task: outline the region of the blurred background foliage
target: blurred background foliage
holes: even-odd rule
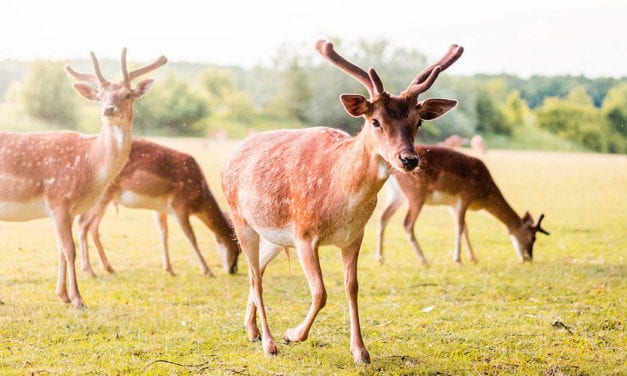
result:
[[[366,95],[365,89],[356,81],[319,57],[312,46],[304,45],[285,45],[275,51],[272,64],[249,67],[225,66],[173,61],[155,73],[156,82],[150,94],[137,101],[135,123],[137,134],[168,136],[212,136],[241,138],[252,132],[282,128],[293,128],[322,125],[340,128],[354,135],[360,128],[363,121],[351,117],[345,113],[338,99],[340,93],[358,93]],[[614,153],[627,153],[627,78],[589,78],[582,76],[535,76],[524,78],[508,75],[489,75],[457,76],[453,69],[442,74],[434,86],[420,97],[445,97],[459,99],[458,108],[439,120],[425,124],[419,138],[420,142],[435,143],[455,134],[467,139],[476,134],[482,135],[488,147],[564,150],[586,150]],[[64,62],[41,61],[27,62],[4,60],[0,64],[0,130],[21,130],[72,129],[94,134],[99,129],[99,116],[94,107],[74,94],[63,70],[63,63],[69,63],[78,70],[91,71],[89,59]],[[429,63],[420,51],[395,47],[386,40],[345,45],[339,40],[334,40],[335,46],[347,58],[365,69],[373,65],[381,76],[388,91],[397,94],[404,90],[413,77]],[[112,80],[119,79],[119,62],[104,59],[101,64],[104,75]]]

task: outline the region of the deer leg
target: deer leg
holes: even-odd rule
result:
[[[189,212],[185,209],[175,210],[175,214],[179,224],[192,246],[197,257],[202,273],[212,278],[214,275],[208,266],[198,247],[195,235],[190,223],[189,218]]]
[[[260,272],[263,277],[263,275],[267,266],[284,248],[268,241],[264,239],[261,239],[260,246]],[[248,296],[247,311],[246,315],[247,319],[246,326],[250,326],[252,322],[254,325],[250,341],[256,341],[260,340],[259,330],[256,326],[256,308],[253,302],[252,289]]]
[[[258,313],[261,326],[261,334],[262,346],[265,354],[270,355],[275,355],[278,351],[267,322],[267,318],[265,308],[263,301],[262,274],[259,268],[259,249],[260,237],[251,227],[244,223],[242,219],[234,215],[235,228],[240,245],[246,255],[249,267],[249,294],[248,303],[246,311],[245,326],[250,340],[255,340],[259,338],[259,329],[256,323],[256,313]]]
[[[351,327],[350,346],[350,350],[354,358],[355,362],[359,364],[363,363],[370,364],[370,356],[364,344],[361,333],[358,306],[358,291],[357,264],[360,248],[363,237],[363,233],[351,246],[342,249],[342,257],[344,269],[344,276],[345,292],[349,307]]]
[[[324,285],[318,255],[318,247],[315,241],[302,240],[297,243],[297,253],[302,267],[308,282],[312,299],[312,303],[308,312],[303,322],[295,328],[288,329],[285,333],[285,340],[289,342],[300,342],[306,340],[310,329],[319,311],[326,305],[327,295]]]
[[[462,233],[465,227],[465,213],[467,208],[467,204],[460,197],[457,201],[454,207],[451,208],[451,212],[455,222],[455,241],[453,253],[453,259],[457,265],[461,265],[461,257],[460,253],[461,249],[461,239]]]
[[[99,227],[100,223],[103,218],[105,213],[106,207],[102,211],[97,214],[93,221],[89,226],[89,231],[92,239],[97,250],[102,264],[105,270],[110,273],[114,273],[114,270],[110,264],[106,255],[104,251],[104,248],[100,239],[99,232]]]
[[[412,203],[411,203],[405,218],[404,223],[404,227],[415,254],[419,258],[420,262],[424,265],[428,264],[428,261],[424,255],[419,244],[415,235],[414,229],[416,220],[419,215],[424,204],[424,199],[419,199]]]
[[[82,270],[92,277],[97,277],[91,266],[89,258],[87,233],[93,219],[90,211],[80,216],[78,221],[79,225],[79,245],[81,252],[82,258]]]
[[[388,192],[388,202],[387,206],[380,216],[379,227],[377,237],[377,242],[375,258],[380,264],[384,263],[383,249],[384,235],[385,229],[390,219],[398,210],[402,205],[404,200],[398,184],[392,184],[391,181],[387,183],[389,187]]]
[[[78,289],[75,266],[75,259],[76,253],[74,241],[72,235],[72,227],[73,217],[71,217],[65,208],[54,210],[53,213],[54,221],[57,239],[57,243],[60,248],[60,255],[59,272],[56,292],[63,302],[70,302],[76,308],[84,308],[85,305]],[[66,286],[66,271],[67,273],[67,280],[69,283],[69,295]]]
[[[474,253],[470,242],[467,223],[464,223],[464,227],[462,232],[464,237],[467,248],[468,257],[471,262],[477,262],[477,259]]]
[[[157,211],[153,211],[152,215],[158,230],[160,236],[160,240],[162,248],[162,268],[172,276],[176,276],[174,271],[169,257],[168,236],[167,213],[161,213]]]

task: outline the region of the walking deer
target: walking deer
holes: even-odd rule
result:
[[[87,239],[88,231],[96,247],[103,265],[110,274],[113,270],[106,256],[99,235],[99,225],[110,202],[133,208],[152,209],[161,238],[162,250],[162,265],[167,272],[174,276],[174,272],[169,258],[167,216],[168,212],[174,216],[191,244],[199,261],[201,270],[205,275],[214,276],[199,249],[194,232],[188,218],[193,215],[200,219],[215,235],[218,250],[227,273],[235,273],[237,269],[237,260],[239,249],[233,229],[226,216],[220,209],[207,183],[200,167],[192,156],[143,139],[134,138],[128,161],[120,173],[110,184],[97,204],[89,211],[79,218],[79,242],[82,254],[83,270],[93,276],[95,275],[89,261]]]
[[[375,258],[383,263],[383,246],[384,232],[389,220],[406,200],[409,206],[404,222],[404,226],[414,252],[423,264],[427,262],[415,236],[414,225],[423,205],[449,205],[455,224],[455,243],[452,257],[456,263],[461,264],[460,248],[462,235],[464,236],[470,260],[476,262],[476,257],[470,244],[465,216],[467,209],[476,210],[485,209],[507,227],[515,251],[521,261],[531,261],[537,232],[549,235],[549,233],[540,226],[545,214],[541,214],[536,224],[528,211],[520,218],[504,198],[485,165],[481,160],[446,147],[416,145],[415,149],[421,160],[419,168],[410,174],[396,174],[388,180],[388,202],[380,217],[377,246]]]
[[[333,245],[341,248],[345,279],[344,284],[349,307],[351,326],[350,349],[356,363],[370,363],[370,357],[361,335],[357,298],[358,291],[357,262],[365,226],[376,205],[377,194],[393,169],[408,174],[420,163],[412,145],[421,122],[438,118],[454,107],[457,101],[447,99],[426,99],[418,102],[418,95],[431,87],[440,72],[450,66],[462,53],[462,47],[453,45],[440,61],[422,71],[399,96],[386,92],[380,78],[373,68],[366,72],[338,55],[331,43],[321,40],[315,46],[321,55],[365,86],[371,97],[342,93],[340,100],[349,115],[364,118],[363,129],[354,137],[335,129],[320,127],[296,130],[281,130],[258,133],[247,138],[236,148],[222,170],[222,186],[232,211],[236,234],[248,260],[250,288],[245,323],[249,339],[256,340],[261,335],[256,321],[257,312],[260,318],[262,347],[266,354],[277,354],[277,348],[268,325],[262,294],[262,274],[267,264],[285,247],[296,247],[298,257],[307,279],[312,297],[312,304],[303,322],[285,333],[286,342],[298,342],[306,340],[313,322],[327,300],[318,253],[318,246]]]
[[[78,308],[85,306],[78,288],[75,270],[75,246],[72,235],[72,225],[74,217],[88,211],[98,200],[111,180],[120,172],[127,160],[131,147],[134,101],[147,93],[152,85],[153,79],[142,80],[133,89],[130,82],[139,76],[154,70],[166,63],[167,59],[162,56],[153,63],[129,72],[126,66],[126,50],[122,49],[121,59],[123,79],[119,84],[110,82],[102,75],[95,53],[90,53],[94,74],[79,73],[69,66],[65,67],[67,74],[76,80],[97,84],[97,88],[85,83],[74,83],[73,88],[85,99],[100,103],[101,126],[99,135],[90,136],[74,132],[61,131],[30,133],[0,132],[0,221],[25,221],[48,216],[52,218],[56,233],[59,256],[59,265],[56,292],[62,301]],[[69,279],[69,294],[66,280]]]

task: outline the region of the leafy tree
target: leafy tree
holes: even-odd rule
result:
[[[201,73],[199,80],[200,85],[208,97],[208,101],[212,109],[220,109],[220,107],[224,105],[225,98],[236,91],[236,85],[234,76],[229,70],[212,66],[210,66]]]
[[[308,82],[308,77],[296,58],[294,57],[284,73],[283,90],[272,98],[265,106],[265,111],[269,113],[282,117],[286,117],[296,119],[303,122],[307,121],[306,110],[312,97]]]
[[[608,144],[608,148],[610,152],[623,153],[627,153],[627,83],[622,83],[609,90],[601,108],[601,112],[605,122],[610,130],[610,136]]]
[[[605,123],[602,119],[600,111],[594,106],[592,100],[579,88],[575,88],[568,94],[567,98],[563,99],[553,97],[545,99],[543,106],[536,110],[536,114],[537,122],[540,127],[548,130],[563,138],[572,140],[592,150],[604,152],[608,151],[608,129]]]
[[[520,93],[517,91],[511,91],[507,96],[502,110],[505,120],[511,127],[515,129],[519,129],[525,125],[527,119],[531,114],[526,102],[520,97]]]
[[[71,88],[71,86],[64,72],[63,64],[58,62],[37,61],[32,63],[30,72],[26,78],[22,91],[22,98],[26,111],[32,116],[49,122],[56,123],[66,129],[75,129],[77,124],[77,118],[78,98]]]
[[[210,113],[205,99],[200,95],[192,91],[187,83],[181,80],[175,75],[171,74],[156,83],[150,94],[136,102],[135,111],[135,123],[141,133],[150,133],[154,132],[172,135],[203,135],[204,129],[199,121]]]
[[[478,95],[476,99],[476,117],[477,124],[476,128],[479,132],[486,133],[504,134],[508,135],[511,134],[511,129],[508,125],[505,117],[498,107],[493,98],[486,89],[482,88],[478,90]]]

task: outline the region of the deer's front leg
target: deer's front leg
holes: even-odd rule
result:
[[[285,340],[289,342],[300,342],[306,340],[310,329],[319,311],[326,305],[327,295],[324,285],[318,255],[318,249],[317,242],[313,241],[302,240],[297,243],[297,253],[302,267],[307,278],[312,298],[312,303],[304,321],[295,328],[289,329],[285,332]]]
[[[348,302],[349,308],[351,326],[350,349],[356,363],[359,364],[370,364],[370,356],[363,342],[361,333],[358,306],[358,292],[357,265],[358,257],[363,236],[363,234],[351,245],[342,249],[342,256],[344,268],[345,280],[345,291]]]
[[[55,227],[60,256],[59,272],[57,284],[57,294],[63,302],[70,302],[76,308],[84,308],[85,306],[79,291],[76,276],[75,263],[76,251],[72,233],[72,225],[73,219],[64,208],[59,208],[53,212],[53,219]],[[69,295],[66,286],[66,276],[69,283]]]

